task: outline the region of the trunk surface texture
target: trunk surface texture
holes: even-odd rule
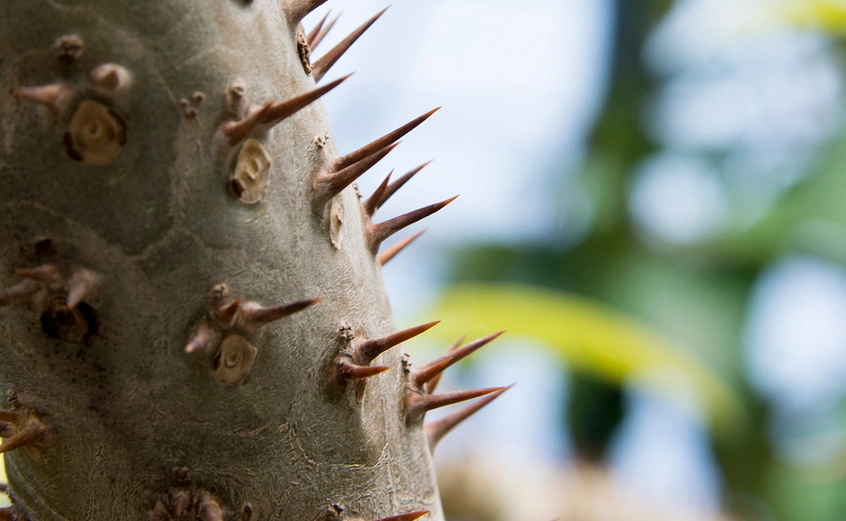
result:
[[[320,80],[350,41],[311,63],[308,44],[316,36],[303,30],[300,20],[323,1],[235,0],[15,0],[0,4],[0,67],[4,97],[0,114],[0,288],[0,382],[9,393],[1,396],[0,427],[13,507],[0,511],[0,519],[56,520],[371,520],[429,510],[427,519],[443,519],[429,449],[450,426],[427,429],[422,420],[427,409],[501,389],[433,395],[426,385],[444,366],[412,369],[396,345],[431,325],[397,333],[382,280],[378,245],[392,233],[442,207],[446,202],[377,224],[370,217],[395,186],[362,200],[351,182],[387,153],[396,140],[427,116],[345,157],[336,150],[320,97],[340,83],[335,72]]]

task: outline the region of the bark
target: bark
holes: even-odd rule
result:
[[[0,4],[0,69],[2,76],[0,227],[0,300],[0,383],[11,392],[4,404],[4,438],[28,432],[27,444],[5,453],[10,489],[17,517],[33,520],[228,519],[370,519],[426,509],[433,520],[443,519],[422,422],[405,418],[407,395],[419,395],[400,350],[388,349],[372,362],[390,369],[362,380],[337,370],[338,357],[363,365],[355,346],[396,332],[372,242],[373,226],[352,186],[329,198],[320,176],[334,175],[337,155],[328,119],[318,101],[275,123],[268,102],[285,102],[315,89],[297,22],[316,2],[210,0],[206,1],[30,0]],[[294,302],[293,308],[265,308]]]

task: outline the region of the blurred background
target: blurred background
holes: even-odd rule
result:
[[[510,332],[446,373],[442,389],[518,384],[445,438],[436,452],[445,507],[450,521],[735,520],[846,520],[846,130],[844,123],[846,0],[398,0],[331,71],[330,79],[357,70],[351,81],[325,98],[340,151],[350,151],[437,105],[445,106],[358,183],[366,198],[393,167],[395,177],[435,158],[377,213],[380,221],[460,193],[458,201],[409,231],[430,230],[383,269],[400,328],[440,318],[444,322],[407,348],[417,365],[440,355],[462,334],[470,340],[507,328]],[[317,58],[383,6],[384,0],[329,2],[305,21],[309,31],[332,7],[340,19],[312,55]]]

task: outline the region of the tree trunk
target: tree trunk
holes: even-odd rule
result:
[[[323,107],[311,102],[339,83],[314,86],[332,63],[333,53],[311,65],[300,19],[325,0],[186,1],[27,0],[0,5],[0,63],[4,96],[0,133],[3,219],[0,223],[0,327],[0,383],[10,391],[0,425],[13,506],[0,516],[36,521],[154,519],[250,520],[373,519],[427,509],[432,520],[442,519],[429,445],[421,420],[427,409],[468,396],[426,394],[426,381],[444,366],[414,371],[394,345],[426,329],[428,325],[396,335],[376,253],[380,242],[393,232],[444,205],[376,225],[369,216],[385,193],[363,205],[350,183],[386,153],[393,142],[427,116],[348,156],[338,156]]]

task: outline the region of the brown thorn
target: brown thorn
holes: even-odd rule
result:
[[[377,209],[379,208],[397,191],[416,174],[421,170],[430,164],[433,160],[430,160],[413,169],[391,183],[387,188],[381,199],[377,205]]]
[[[388,370],[390,368],[386,366],[380,366],[358,365],[353,363],[348,360],[339,360],[337,364],[340,375],[348,379],[365,379],[376,375]]]
[[[241,298],[238,298],[228,303],[220,306],[213,314],[214,318],[223,326],[229,326],[233,321],[241,306],[242,302]]]
[[[329,33],[336,23],[340,17],[340,13],[332,20],[315,36],[313,44],[309,40],[309,45],[312,52],[317,46],[325,37]]]
[[[221,339],[221,334],[210,324],[208,320],[203,319],[194,329],[188,343],[185,348],[186,353],[192,354],[195,353],[211,355],[218,346]]]
[[[360,357],[368,363],[384,352],[393,347],[414,337],[419,335],[438,324],[439,320],[406,329],[378,339],[368,340],[357,344],[355,348]]]
[[[410,244],[422,235],[426,230],[424,229],[400,241],[384,251],[377,256],[378,262],[383,266]]]
[[[18,284],[0,291],[0,307],[10,305],[24,305],[34,303],[37,294],[42,291],[42,285],[32,279],[26,279]]]
[[[0,446],[0,453],[4,453],[21,447],[30,445],[38,441],[43,437],[45,430],[44,428],[35,424],[30,424],[24,429],[19,431],[12,436],[6,439]]]
[[[375,21],[379,19],[388,8],[386,7],[355,30],[343,40],[339,43],[313,64],[312,74],[315,82],[319,82],[325,74],[351,46]]]
[[[315,89],[307,93],[295,97],[283,102],[272,104],[267,110],[262,112],[261,124],[275,125],[299,111],[318,99],[339,85],[353,74],[349,74],[324,86]]]
[[[339,171],[333,173],[319,172],[315,179],[315,202],[318,207],[322,207],[358,178],[362,175],[383,158],[399,144],[395,143],[375,153],[352,165]]]
[[[244,327],[250,329],[261,327],[270,323],[303,310],[323,300],[322,298],[314,298],[312,299],[306,299],[290,303],[278,305],[270,307],[265,307],[253,302],[249,302],[243,305],[240,310]]]
[[[377,251],[380,244],[386,239],[398,231],[437,212],[459,197],[455,196],[449,199],[415,210],[381,223],[370,225],[367,231],[367,242],[372,251]]]
[[[439,372],[427,382],[426,386],[426,390],[427,394],[434,394],[435,391],[441,379],[443,372]],[[466,338],[466,334],[458,338],[454,344],[447,350],[447,353],[451,352],[459,348],[464,342]]]
[[[422,123],[441,108],[437,107],[390,132],[360,148],[344,156],[335,159],[333,163],[333,171],[338,171],[348,167],[381,150],[400,139]]]
[[[365,200],[362,204],[365,215],[372,217],[378,207],[378,203],[380,202],[387,187],[394,170],[391,170],[382,183],[369,198]]]
[[[64,82],[55,83],[37,86],[20,87],[15,90],[15,95],[20,98],[49,108],[55,111],[58,111],[60,101],[63,96],[70,91],[70,87]]]
[[[413,521],[429,513],[429,510],[423,510],[421,511],[412,512],[404,514],[396,515],[380,519],[379,521]]]
[[[313,48],[314,41],[319,34],[328,18],[331,13],[331,8],[321,19],[315,27],[308,33],[307,37],[307,42],[310,48]]]
[[[226,138],[229,146],[235,146],[246,138],[258,127],[265,116],[272,106],[274,102],[270,101],[263,106],[250,112],[246,116],[239,120],[228,120],[221,124],[220,130]]]
[[[100,285],[100,277],[92,271],[85,269],[79,269],[72,272],[69,278],[67,285],[68,292],[66,305],[68,309],[74,309],[78,304],[84,300],[90,300],[96,297],[99,291]]]
[[[512,384],[499,391],[490,394],[436,421],[425,424],[424,428],[428,439],[428,443],[431,451],[433,451],[437,445],[452,429],[500,396],[515,384]]]
[[[48,286],[54,287],[60,284],[61,280],[61,273],[58,267],[52,264],[45,264],[34,268],[23,268],[15,270],[15,274],[21,277],[42,283]]]
[[[411,393],[408,398],[407,403],[406,419],[411,422],[418,421],[423,418],[426,412],[438,408],[454,404],[500,391],[506,388],[503,387],[456,391],[435,395],[424,395],[415,393]]]
[[[326,2],[326,0],[284,0],[283,9],[289,22],[292,26],[296,26],[305,17],[319,6]]]
[[[421,387],[428,382],[436,375],[456,362],[461,360],[505,333],[505,329],[477,340],[459,348],[452,350],[434,361],[419,369],[415,369],[412,373],[412,378],[415,384]]]

